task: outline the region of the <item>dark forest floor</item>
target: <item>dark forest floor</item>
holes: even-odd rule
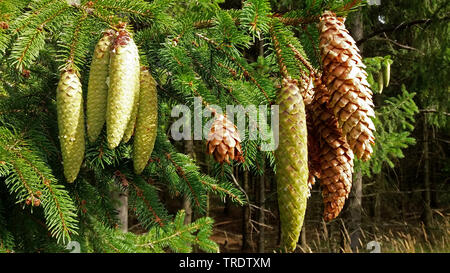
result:
[[[361,246],[356,252],[370,252],[375,249],[368,247],[369,242],[374,241],[380,244],[380,252],[411,253],[436,252],[450,252],[450,211],[435,211],[435,225],[430,232],[425,232],[425,228],[418,220],[411,217],[411,220],[402,222],[393,220],[377,223],[368,219],[363,219],[360,238]],[[257,247],[259,236],[257,231],[250,232],[246,249],[242,249],[242,230],[243,212],[242,207],[230,206],[226,211],[222,205],[210,209],[210,215],[215,222],[212,238],[219,246],[221,253],[259,252]],[[306,245],[300,245],[297,252],[352,252],[348,240],[348,232],[345,227],[344,221],[340,219],[328,224],[308,219],[305,221],[306,231]],[[276,249],[279,238],[278,225],[275,220],[269,217],[265,230],[264,243],[264,252],[272,252]],[[256,223],[255,228],[260,228]]]

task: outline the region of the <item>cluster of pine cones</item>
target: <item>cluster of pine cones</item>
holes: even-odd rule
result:
[[[281,237],[282,249],[292,252],[295,248],[303,223],[309,191],[316,178],[320,179],[324,204],[324,219],[328,221],[336,218],[342,209],[351,190],[354,155],[364,161],[370,158],[374,141],[374,125],[371,119],[374,115],[372,95],[359,51],[354,40],[345,28],[344,19],[327,10],[321,15],[319,24],[320,38],[319,44],[323,72],[313,71],[307,80],[298,81],[288,78],[283,80],[282,87],[276,96],[280,111],[279,128],[280,142],[275,154],[277,162],[277,189],[282,232]],[[140,69],[138,50],[128,32],[123,28],[118,31],[108,30],[96,46],[90,72],[87,101],[87,133],[90,141],[96,141],[106,121],[108,146],[114,149],[121,141],[127,142],[134,133],[134,165],[136,173],[142,172],[152,152],[156,134],[157,113],[156,84],[147,69]],[[75,180],[84,157],[84,123],[82,89],[78,75],[70,68],[63,72],[58,88],[58,118],[65,175],[69,183]],[[244,161],[237,127],[222,114],[216,114],[207,141],[208,153],[212,154],[217,162]]]
[[[373,133],[375,127],[371,118],[375,116],[373,108],[372,92],[366,79],[367,74],[358,49],[354,40],[346,29],[344,23],[345,18],[337,17],[333,12],[325,12],[322,16],[319,26],[320,34],[320,39],[319,43],[322,63],[322,75],[316,79],[314,100],[308,107],[312,122],[312,127],[309,133],[319,140],[317,144],[319,152],[317,163],[312,167],[316,177],[320,177],[325,206],[324,216],[325,220],[330,220],[336,217],[342,209],[351,189],[354,155],[364,161],[369,159],[373,151],[374,137]]]
[[[354,40],[346,29],[344,23],[344,18],[337,17],[334,13],[327,11],[321,15],[319,26],[320,36],[319,44],[322,66],[322,73],[314,71],[307,77],[299,81],[289,78],[283,79],[282,86],[276,97],[280,112],[279,127],[280,142],[275,154],[277,165],[276,175],[281,228],[281,250],[286,251],[294,251],[303,224],[307,201],[316,178],[320,179],[324,204],[324,220],[330,221],[339,215],[351,191],[354,155],[364,161],[370,158],[374,141],[374,125],[371,119],[374,115],[372,95],[359,51]],[[219,115],[214,122],[207,143],[208,151],[220,163],[236,160],[242,161],[240,141],[236,127],[224,115]]]
[[[135,136],[133,144],[133,158],[135,173],[141,173],[149,160],[155,142],[157,129],[157,102],[156,83],[147,68],[140,65],[138,49],[124,24],[120,24],[117,30],[109,30],[104,32],[103,36],[96,45],[90,69],[87,98],[86,113],[87,134],[90,141],[94,142],[100,134],[105,123],[108,147],[112,149],[118,146],[122,142],[128,142],[134,133]],[[65,176],[68,182],[73,182],[77,176],[84,158],[85,144],[85,132],[82,88],[78,73],[68,66],[62,73],[57,90],[57,109],[59,133]]]
[[[366,80],[367,74],[356,44],[345,27],[343,18],[338,17],[328,10],[321,15],[319,25],[320,39],[319,43],[322,67],[322,72],[313,71],[307,79],[303,78],[300,84],[291,79],[285,79],[278,96],[278,103],[280,107],[280,144],[276,152],[277,164],[277,184],[282,236],[281,237],[281,250],[294,251],[303,223],[309,190],[315,182],[316,178],[320,179],[324,204],[324,220],[329,221],[337,217],[341,211],[351,191],[354,155],[364,161],[370,158],[374,141],[374,125],[371,119],[374,115],[372,93]],[[310,81],[314,83],[311,88]]]

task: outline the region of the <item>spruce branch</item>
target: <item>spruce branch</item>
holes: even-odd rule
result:
[[[276,18],[280,20],[284,25],[289,26],[304,26],[309,24],[313,24],[319,22],[320,15],[315,15],[308,17],[300,17],[302,16],[295,17],[291,17],[286,14],[275,13],[267,16],[267,18]],[[207,20],[203,20],[197,21],[193,24],[196,29],[202,29],[214,27],[216,25],[216,21],[212,19]],[[253,31],[257,31],[257,24],[258,16],[256,15],[249,23]],[[232,18],[236,26],[243,24],[239,18]],[[296,13],[293,11],[289,13]]]
[[[140,182],[138,186],[137,182],[142,179],[139,177],[135,177],[136,181],[128,180],[128,183],[132,185],[134,190],[133,194],[145,204],[145,207],[150,214],[143,213],[141,216],[138,211],[138,216],[142,223],[147,227],[151,226],[152,223],[147,223],[151,219],[161,227],[165,226],[168,219],[167,213],[161,203],[159,203],[157,194],[154,190],[153,187],[145,183]],[[115,172],[123,176],[119,171]],[[138,209],[138,205],[134,205],[135,208]],[[146,219],[142,219],[145,217]]]
[[[445,22],[450,20],[450,16],[445,16],[447,17],[439,18],[431,18],[414,20],[409,22],[403,22],[400,24],[395,26],[391,26],[376,30],[356,42],[358,46],[362,44],[373,37],[377,36],[378,35],[387,33],[392,32],[396,32],[404,30],[412,27],[416,25],[424,24],[426,26],[434,22],[438,22],[441,21]]]
[[[314,39],[311,34],[307,28],[304,28],[304,32],[306,36],[310,42],[311,46],[312,44],[312,49],[314,53],[316,60],[320,60],[321,59],[320,56],[319,48],[317,47]],[[322,62],[319,61],[319,65],[322,66]]]
[[[199,33],[196,33],[196,37],[197,36],[208,43],[212,45],[217,50],[223,53],[232,61],[243,71],[244,77],[254,83],[263,94],[266,98],[268,102],[272,102],[271,101],[265,90],[263,88],[251,73],[233,56],[223,49],[218,43],[211,39]]]
[[[27,27],[35,22],[34,19],[42,14],[42,12],[48,9],[52,6],[58,3],[64,2],[66,1],[60,0],[52,0],[50,1],[42,1],[40,4],[39,1],[33,1],[28,8],[31,9],[31,13],[29,12],[25,13],[14,22],[12,27],[14,28],[14,33],[18,33],[20,32]],[[32,5],[35,4],[39,4],[35,6]],[[66,6],[65,9],[67,8]]]
[[[207,187],[209,189],[214,192],[218,192],[223,194],[227,196],[232,200],[239,203],[240,205],[244,205],[245,201],[243,200],[241,192],[237,192],[229,183],[224,183],[218,184],[211,182],[213,181],[207,181],[210,179],[200,179],[201,183]]]
[[[271,9],[270,2],[266,0],[248,0],[243,3],[243,5],[240,16],[240,21],[243,27],[247,27],[249,31],[254,37],[258,37],[260,39],[262,34],[268,32],[271,13]]]
[[[89,15],[85,12],[83,12],[83,14],[78,20],[76,24],[76,27],[74,31],[73,36],[72,42],[70,46],[70,51],[68,61],[70,63],[74,63],[75,61],[75,56],[76,46],[79,40],[80,33],[83,23],[87,18],[87,15]]]
[[[132,15],[136,15],[143,18],[148,17],[153,17],[153,13],[150,8],[151,8],[150,4],[142,0],[129,1],[121,0],[114,1],[108,0],[98,0],[93,6],[92,8],[99,7],[116,12],[122,12],[127,13]]]
[[[213,75],[209,69],[208,69],[200,62],[195,58],[191,56],[190,56],[192,59],[194,64],[199,67],[202,71],[207,71],[209,75],[216,85],[227,91],[228,93],[232,98],[235,102],[239,103],[239,102],[235,96],[234,96],[232,88],[230,87],[225,86],[221,81],[217,79],[217,77]],[[202,78],[205,80],[206,80],[203,76]],[[220,62],[218,64],[220,67]]]
[[[275,52],[277,57],[279,68],[280,66],[280,73],[282,77],[282,78],[286,79],[289,78],[289,74],[284,59],[282,55],[282,51],[280,43],[274,31],[273,24],[270,29],[270,33],[272,38],[273,43]]]
[[[50,194],[50,203],[54,204],[56,209],[56,213],[59,217],[61,227],[57,227],[56,223],[52,223],[48,226],[52,234],[57,236],[58,240],[62,239],[64,243],[65,239],[70,240],[70,233],[77,234],[74,228],[69,227],[76,222],[73,217],[74,215],[73,211],[71,212],[68,211],[64,212],[62,206],[61,202],[58,197],[62,193],[56,191],[60,189],[55,189],[51,184],[51,178],[47,178],[33,163],[33,162],[26,158],[21,156],[20,154],[16,154],[18,157],[23,159],[32,169],[38,176],[43,184],[47,189]],[[62,236],[58,236],[61,232]],[[46,197],[44,195],[41,199]],[[48,211],[49,214],[53,212]],[[47,205],[47,203],[42,204]],[[47,206],[45,206],[44,210]],[[66,221],[66,217],[68,218]]]
[[[149,233],[141,238],[142,243],[138,244],[139,247],[150,249],[161,253],[166,246],[177,252],[190,252],[192,249],[191,245],[198,245],[203,250],[209,252],[218,252],[218,245],[209,239],[211,234],[213,222],[211,218],[201,218],[188,225],[184,225],[185,212],[182,210],[177,213],[174,221],[164,229],[161,229],[157,235],[154,230],[150,230]]]
[[[351,0],[343,6],[336,11],[340,12],[349,11],[349,10],[357,8],[362,2],[362,0]]]
[[[19,71],[22,71],[24,66],[31,64],[38,56],[40,51],[44,48],[45,42],[44,40],[45,36],[45,29],[51,22],[69,9],[71,7],[66,5],[61,7],[47,17],[42,18],[45,20],[37,22],[35,27],[26,28],[24,32],[20,34],[17,40],[12,49],[11,58],[13,59],[13,63]]]
[[[11,193],[15,193],[19,202],[27,201],[26,203],[37,207],[42,205],[48,228],[52,236],[56,238],[58,242],[70,239],[70,234],[76,234],[77,224],[74,205],[68,194],[61,185],[53,184],[50,183],[57,180],[52,176],[51,171],[46,162],[41,160],[42,156],[39,151],[30,150],[28,143],[20,138],[25,135],[17,135],[2,127],[0,127],[3,138],[0,142],[0,154],[2,157],[6,155],[7,161],[14,171],[5,173],[2,175],[8,175],[6,181]]]
[[[294,45],[290,44],[287,45],[293,50],[293,51],[297,60],[299,60],[309,71],[311,75],[313,75],[317,74],[317,73],[316,69],[314,69],[307,59],[306,59]]]
[[[38,199],[35,195],[34,191],[28,183],[29,182],[25,179],[24,175],[21,170],[18,166],[16,162],[11,160],[11,164],[20,181],[23,186],[23,187],[22,191],[24,188],[26,193],[29,197],[25,200],[34,200]],[[18,191],[16,190],[20,188],[16,186],[12,186],[16,188],[15,189],[14,191]],[[9,177],[12,178],[12,176]],[[22,201],[24,200],[19,200]]]
[[[319,22],[318,21],[320,16],[313,16],[305,18],[302,17],[296,18],[283,17],[282,15],[276,15],[273,17],[277,17],[284,25],[291,26],[297,26],[310,24]]]
[[[184,171],[183,170],[172,158],[172,157],[170,153],[166,153],[165,155],[166,157],[172,164],[175,168],[178,175],[185,181],[188,186],[195,201],[195,203],[197,207],[201,207],[198,198],[195,193],[191,184],[187,178]]]
[[[146,205],[148,209],[153,215],[153,218],[154,216],[156,222],[158,223],[161,228],[162,226],[163,228],[164,224],[161,219],[156,213],[155,211],[150,204],[148,200],[144,197],[142,189],[141,189],[138,187],[133,183],[132,184],[136,191],[137,196],[141,198],[143,198],[142,199]]]

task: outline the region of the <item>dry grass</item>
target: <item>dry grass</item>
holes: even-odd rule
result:
[[[381,225],[366,225],[360,231],[360,247],[353,251],[349,242],[350,235],[342,220],[339,224],[339,229],[334,226],[334,230],[330,230],[330,226],[324,224],[319,228],[307,230],[307,236],[306,245],[299,246],[300,251],[309,253],[320,252],[348,253],[353,252],[365,253],[374,251],[373,244],[379,244],[380,248],[380,252],[387,253],[450,253],[450,230],[449,215],[445,216],[443,214],[441,219],[437,219],[435,223],[435,227],[426,232],[425,227],[420,224],[402,223],[396,222],[384,223]]]

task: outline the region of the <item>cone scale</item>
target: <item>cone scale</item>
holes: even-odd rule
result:
[[[289,79],[284,79],[282,87],[277,96],[277,102],[280,111],[279,130],[280,139],[278,148],[275,152],[277,189],[281,226],[281,243],[280,247],[282,251],[291,252],[295,250],[304,219],[309,191],[308,186],[308,163],[307,128],[304,103],[300,91],[295,82]]]
[[[82,87],[77,73],[74,70],[68,69],[62,73],[58,84],[56,97],[57,105],[57,115],[59,135],[64,169],[64,174],[68,182],[71,183],[75,180],[77,176],[84,158],[85,144],[85,132],[84,121],[83,104]]]

